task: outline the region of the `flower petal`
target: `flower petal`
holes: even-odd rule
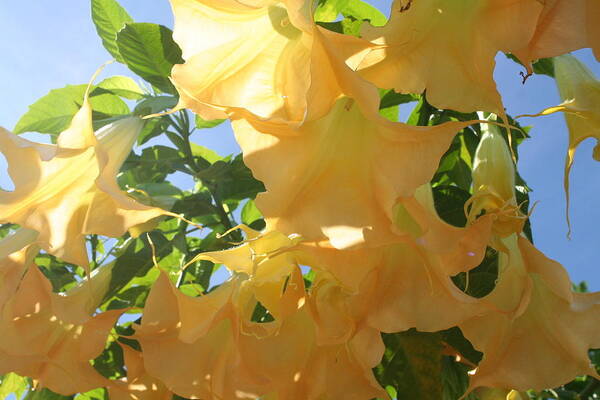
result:
[[[513,49],[519,48],[530,39],[535,28],[534,22],[542,9],[540,2],[528,0],[490,0],[475,2],[450,2],[442,0],[428,0],[410,1],[408,8],[403,0],[396,0],[392,7],[391,17],[387,25],[380,27],[365,26],[362,33],[365,38],[382,46],[378,49],[373,50],[363,64],[361,74],[379,87],[392,88],[401,93],[421,93],[426,90],[428,101],[437,107],[466,112],[484,110],[501,114],[504,109],[493,78],[496,54],[500,51],[509,52]]]

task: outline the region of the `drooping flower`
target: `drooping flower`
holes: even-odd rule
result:
[[[575,152],[580,143],[589,138],[595,138],[598,143],[600,139],[600,83],[589,69],[575,57],[571,55],[565,55],[554,58],[555,78],[563,104],[549,108],[533,116],[546,115],[563,111],[569,132],[569,141],[568,150],[565,162],[564,183],[566,197],[567,219],[569,226],[569,179],[570,171],[574,161]],[[600,144],[596,143],[593,153],[593,158],[600,162]]]
[[[50,283],[35,264],[29,266],[17,290],[3,306],[0,315],[0,334],[3,339],[0,345],[0,373],[14,372],[35,379],[43,387],[47,387],[55,392],[66,395],[88,391],[108,384],[107,380],[92,367],[90,361],[97,357],[104,349],[108,334],[121,313],[118,309],[91,316],[107,289],[111,274],[111,265],[105,266],[89,280],[63,295],[53,293]]]
[[[426,89],[428,101],[437,107],[467,112],[483,110],[502,114],[504,110],[493,77],[495,63],[494,58],[499,51],[509,52],[522,46],[530,40],[535,28],[535,22],[543,6],[537,0],[489,0],[473,2],[434,0],[394,0],[389,23],[382,27],[365,26],[362,33],[364,38],[379,44],[380,48],[372,50],[363,63],[361,74],[379,87],[390,88],[403,93],[421,93]]]
[[[523,237],[513,235],[503,240],[507,253],[500,252],[500,274],[497,286],[487,299],[497,306],[499,310],[459,324],[465,336],[476,348],[484,353],[483,358],[471,377],[470,388],[482,386],[521,390],[533,389],[538,390],[563,384],[582,374],[598,376],[588,357],[588,349],[600,347],[600,338],[597,333],[597,323],[600,317],[600,293],[572,293],[568,274],[560,264],[547,258]]]
[[[257,205],[266,218],[268,229],[280,231],[287,234],[298,233],[311,242],[327,239],[337,248],[348,248],[370,240],[379,242],[389,240],[393,207],[399,197],[410,198],[416,189],[430,180],[438,165],[440,159],[456,133],[470,122],[453,122],[431,127],[417,127],[388,121],[384,119],[365,116],[364,109],[350,99],[341,99],[327,116],[294,129],[243,119],[232,121],[236,137],[244,153],[244,159],[256,178],[264,182],[267,191],[258,196]]]
[[[27,267],[32,262],[37,250],[33,244],[38,236],[37,232],[32,230],[21,228],[14,233],[6,237],[0,241],[0,311],[8,299],[10,299],[17,289]]]
[[[141,325],[136,330],[135,338],[141,343],[145,367],[149,374],[161,380],[174,393],[191,398],[214,399],[238,399],[243,392],[249,398],[257,398],[268,391],[270,382],[285,376],[293,377],[293,369],[304,363],[308,349],[302,340],[297,340],[283,353],[278,354],[279,360],[272,358],[270,363],[260,363],[253,359],[254,349],[269,338],[282,336],[288,324],[277,321],[278,329],[271,329],[272,323],[253,323],[249,319],[257,303],[255,299],[245,296],[242,276],[236,276],[208,294],[195,298],[189,297],[178,291],[163,273],[155,284],[148,299]],[[260,367],[269,368],[276,362],[273,371],[279,371],[273,376],[262,376]],[[293,294],[294,286],[301,282],[294,280],[286,292],[288,296]],[[274,351],[278,346],[265,346],[264,351]],[[309,344],[311,335],[308,331],[305,339]],[[273,335],[265,336],[265,332],[278,332]]]
[[[209,293],[195,299],[179,292],[163,274],[154,286],[148,299],[144,316],[135,336],[141,343],[147,371],[164,382],[170,390],[182,396],[209,399],[239,399],[274,398],[281,400],[337,398],[350,389],[351,398],[367,400],[384,393],[373,377],[371,369],[379,360],[372,356],[366,361],[358,356],[374,351],[369,334],[356,335],[349,348],[347,342],[321,343],[316,339],[316,323],[307,303],[307,295],[295,256],[298,239],[273,232],[261,234],[246,228],[248,241],[230,250],[202,254],[201,258],[224,263],[233,274],[229,280]],[[258,304],[262,305],[273,319],[269,322],[255,322],[251,318]]]
[[[116,181],[116,174],[129,153],[143,124],[142,120],[136,117],[125,118],[104,127],[94,135],[92,126],[91,109],[86,95],[82,107],[74,117],[70,127],[59,135],[56,145],[41,144],[29,141],[0,128],[0,150],[7,159],[9,173],[15,185],[14,191],[0,192],[0,223],[14,223],[39,232],[38,244],[48,252],[68,262],[84,266],[88,265],[84,235],[97,234],[113,237],[121,236],[129,229],[134,229],[151,219],[167,213],[162,210],[139,203],[121,191]]]
[[[165,387],[163,383],[149,375],[145,370],[143,362],[143,357],[142,353],[134,350],[130,347],[125,345],[121,345],[124,358],[124,363],[127,373],[127,377],[108,386],[109,395],[111,400],[172,400],[174,394]]]
[[[514,49],[513,53],[522,61],[531,73],[531,62],[541,58],[545,58],[559,56],[581,48],[591,47],[596,57],[600,62],[600,25],[596,22],[600,21],[600,4],[595,0],[547,0],[542,3],[544,8],[538,18],[534,35],[522,48]]]
[[[312,2],[305,0],[247,0],[243,1],[171,0],[175,21],[174,38],[181,48],[186,62],[173,68],[172,79],[180,94],[180,108],[187,107],[206,119],[225,118],[232,114],[294,125],[322,117],[342,94],[349,94],[345,75],[351,72],[346,63],[352,64],[371,46],[367,41],[328,31],[314,24],[312,16]],[[375,89],[363,89],[375,107],[378,101]]]

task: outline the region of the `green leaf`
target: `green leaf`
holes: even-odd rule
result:
[[[29,106],[29,110],[19,119],[14,129],[14,133],[35,132],[57,134],[67,129],[73,117],[79,110],[82,104],[87,85],[68,85],[62,88],[53,90]],[[126,115],[130,113],[128,106],[118,96],[108,93],[97,92],[97,95],[90,95],[90,103],[94,112],[94,118],[99,119]]]
[[[402,399],[437,400],[442,399],[442,344],[440,335],[436,333],[424,333],[411,330],[395,334],[382,334],[386,348],[382,362],[375,369],[375,373],[378,380],[383,387],[392,386],[400,394]]]
[[[143,116],[152,114],[159,113],[166,110],[171,109],[177,105],[178,98],[173,96],[153,96],[145,99],[137,104],[133,112],[137,115]]]
[[[106,389],[102,388],[98,388],[88,392],[79,394],[76,395],[74,400],[108,400],[107,392]]]
[[[171,245],[162,234],[156,232],[152,232],[141,236],[128,246],[124,252],[118,256],[113,269],[108,289],[103,302],[113,297],[135,277],[140,277],[145,275],[153,266],[153,254],[152,247],[148,240],[148,236],[150,236],[156,252],[156,257],[158,260],[171,253]]]
[[[212,164],[220,160],[224,159],[217,153],[215,151],[203,146],[194,143],[190,143],[192,154],[196,157],[201,157],[205,160]]]
[[[55,393],[48,389],[43,388],[36,390],[31,390],[27,395],[24,400],[72,400],[74,396],[65,396]]]
[[[123,62],[123,59],[119,53],[116,42],[117,34],[127,23],[133,22],[133,20],[123,7],[115,0],[91,0],[91,13],[93,22],[105,48],[118,62]]]
[[[375,7],[361,0],[330,0],[320,4],[315,11],[315,20],[323,22],[331,22],[335,21],[340,13],[347,17],[352,17],[359,21],[366,20],[370,21],[373,26],[381,26],[386,24],[387,20],[386,16]]]
[[[201,171],[197,175],[204,184],[210,188],[212,193],[215,193],[221,201],[232,200],[243,200],[249,198],[254,198],[256,194],[265,190],[264,185],[259,181],[254,178],[251,172],[243,162],[242,156],[238,155],[232,161],[217,161],[209,167]]]
[[[196,115],[195,123],[197,129],[205,129],[212,128],[221,124],[226,120],[224,119],[206,120],[202,119],[199,115]]]
[[[135,73],[165,93],[177,94],[176,90],[168,78],[174,64],[183,63],[181,50],[172,38],[172,31],[165,26],[149,23],[130,23],[117,33],[117,46],[125,64]]]
[[[440,185],[432,188],[436,210],[438,214],[445,222],[458,227],[464,227],[466,224],[466,217],[464,211],[464,204],[471,196],[469,192],[456,186],[450,185]]]
[[[16,397],[16,399],[20,399],[27,389],[29,384],[27,377],[22,377],[14,373],[8,373],[1,377],[0,390],[0,398],[5,399],[9,397],[9,395],[14,394]]]
[[[263,217],[260,211],[256,206],[254,200],[249,200],[242,209],[241,214],[241,219],[244,224],[250,225],[256,221],[262,219]]]
[[[97,85],[92,94],[107,92],[127,99],[134,100],[140,99],[144,96],[144,92],[134,80],[125,76],[114,76],[104,80]]]

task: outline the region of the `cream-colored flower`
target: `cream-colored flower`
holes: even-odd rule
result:
[[[534,0],[490,0],[468,1],[424,0],[412,1],[394,0],[389,23],[382,27],[365,26],[362,36],[381,46],[370,53],[361,66],[361,74],[379,87],[390,88],[403,93],[421,93],[426,90],[428,101],[437,107],[467,112],[482,110],[503,114],[504,110],[493,77],[496,54],[500,51],[509,52],[522,46],[529,41],[535,28],[535,22],[542,8],[541,2]]]
[[[430,180],[455,134],[470,122],[454,122],[428,127],[410,126],[367,115],[363,107],[349,99],[341,99],[328,114],[319,120],[308,122],[297,129],[293,129],[241,118],[232,122],[236,137],[244,153],[244,160],[256,178],[264,182],[267,191],[258,195],[257,205],[266,219],[268,228],[288,234],[297,233],[310,241],[328,240],[337,248],[347,248],[369,242],[389,241],[392,234],[393,207],[399,198],[409,198],[414,196],[416,189]]]
[[[90,362],[103,351],[109,333],[122,311],[114,310],[92,316],[107,289],[111,275],[112,265],[104,266],[87,281],[63,295],[52,292],[52,286],[36,265],[30,264],[17,289],[2,307],[0,317],[0,335],[3,339],[0,344],[0,373],[14,372],[35,379],[43,387],[49,387],[52,391],[65,395],[88,391],[105,385],[109,382],[93,368]]]
[[[357,95],[357,90],[348,87],[348,74],[352,73],[345,63],[354,64],[371,44],[356,38],[331,32],[317,26],[312,19],[312,2],[307,0],[247,0],[243,1],[225,0],[170,0],[175,17],[174,40],[181,46],[186,63],[173,68],[172,79],[180,94],[180,107],[188,107],[205,119],[226,118],[233,114],[296,126],[324,116],[342,94]],[[376,107],[378,101],[375,88],[365,88],[365,82],[353,82],[372,105]]]
[[[116,181],[116,175],[129,153],[144,122],[136,117],[125,118],[104,127],[94,135],[92,126],[91,109],[86,95],[81,109],[74,117],[70,127],[59,135],[56,145],[41,144],[29,141],[0,128],[0,150],[7,159],[9,173],[15,185],[14,191],[0,192],[0,223],[14,223],[39,232],[38,243],[46,251],[68,262],[84,266],[89,265],[85,244],[85,234],[95,234],[117,237],[153,218],[163,215],[165,211],[139,203],[121,191]]]
[[[524,63],[531,73],[531,62],[543,58],[559,56],[584,47],[591,47],[596,57],[600,62],[600,26],[598,22],[600,18],[600,3],[596,0],[544,0],[543,9],[537,20],[534,36],[521,48],[514,49],[513,53]]]
[[[499,261],[500,269],[498,283],[493,292],[484,299],[497,307],[496,311],[474,318],[459,325],[465,336],[476,348],[484,353],[483,358],[471,377],[470,388],[482,386],[521,390],[533,389],[538,390],[563,384],[582,374],[598,376],[588,357],[588,349],[600,347],[600,337],[597,333],[597,324],[600,317],[600,293],[581,294],[572,292],[568,274],[560,264],[547,258],[525,238],[513,235],[503,240],[507,253],[501,252]]]

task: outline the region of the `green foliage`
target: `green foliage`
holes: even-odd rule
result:
[[[124,62],[120,54],[116,43],[117,33],[128,23],[134,22],[133,20],[124,8],[116,0],[91,0],[91,14],[93,22],[105,48],[118,62]]]
[[[392,386],[400,399],[438,400],[442,398],[443,389],[442,382],[442,353],[443,347],[440,335],[436,333],[422,333],[411,330],[406,332],[395,334],[383,334],[386,350],[381,364],[374,370],[379,381],[384,387]]]
[[[199,129],[207,129],[212,128],[221,124],[226,121],[222,119],[211,120],[207,120],[209,121],[203,119],[198,115],[196,115],[195,120],[196,128]]]
[[[176,90],[168,78],[174,64],[183,63],[181,56],[181,50],[173,40],[171,30],[165,26],[149,23],[130,23],[118,32],[116,42],[119,53],[128,68],[160,90],[166,93],[176,94]]]
[[[9,373],[0,377],[0,398],[4,399],[8,398],[12,394],[18,399],[20,399],[26,391],[30,381],[26,378],[13,373]]]
[[[14,133],[35,132],[57,134],[67,129],[74,115],[80,108],[82,104],[87,85],[68,85],[63,88],[53,90],[29,106],[29,110],[20,118],[14,129]],[[102,125],[112,118],[128,115],[130,111],[126,103],[106,88],[112,84],[103,82],[106,87],[94,88],[90,94],[90,103],[92,107],[96,128]],[[116,81],[113,81],[112,86],[116,86]]]
[[[320,1],[318,6],[315,11],[315,20],[323,22],[332,22],[336,20],[341,13],[345,17],[352,17],[358,20],[364,20],[368,21],[375,26],[383,26],[387,21],[386,16],[373,6],[360,0],[332,0],[328,1]]]

